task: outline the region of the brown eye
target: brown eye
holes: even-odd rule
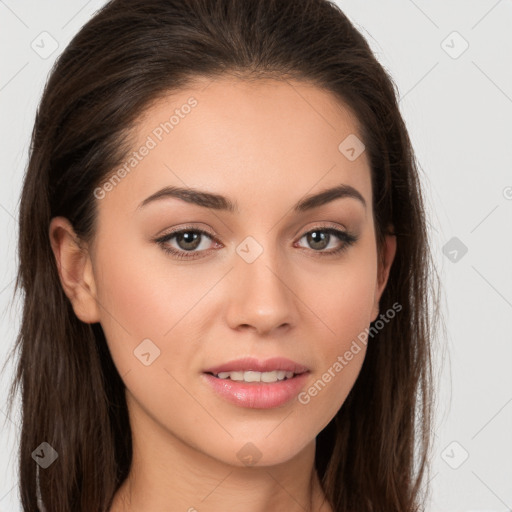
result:
[[[189,231],[181,232],[174,235],[174,237],[179,248],[188,251],[197,249],[200,244],[202,235],[197,232]]]
[[[332,228],[316,228],[304,234],[301,239],[306,239],[307,246],[315,252],[327,255],[339,253],[344,250],[357,241],[357,237],[346,232]],[[331,245],[330,250],[325,251]]]
[[[165,252],[181,259],[201,257],[201,253],[208,252],[214,240],[213,236],[203,230],[187,228],[177,231],[175,231],[155,240],[162,248]]]
[[[331,235],[327,233],[320,231],[313,231],[306,234],[307,241],[311,248],[317,249],[321,250],[327,247],[331,237]]]

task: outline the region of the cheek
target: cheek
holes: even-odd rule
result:
[[[182,387],[184,369],[192,367],[194,355],[199,349],[194,340],[200,339],[193,330],[193,313],[188,315],[204,291],[201,286],[194,286],[185,279],[186,274],[165,265],[165,259],[151,248],[129,247],[129,236],[125,236],[123,243],[112,238],[102,246],[102,252],[98,256],[98,266],[101,270],[98,289],[98,299],[102,306],[101,323],[113,361],[126,386],[128,399],[132,401],[135,411],[145,410],[145,414],[139,417],[144,420],[146,414],[154,420],[170,427],[176,423],[179,427],[180,421],[176,421],[176,411],[188,410],[183,431],[190,427],[190,421],[204,421],[200,410],[194,408],[194,402]]]
[[[357,379],[365,357],[369,325],[371,321],[376,282],[376,256],[372,251],[371,242],[368,247],[360,247],[359,251],[348,258],[336,269],[316,278],[317,292],[309,296],[314,307],[310,308],[318,315],[312,327],[312,338],[317,340],[315,344],[319,363],[315,372],[299,400],[304,405],[318,416],[323,425],[327,424],[342,405]]]
[[[377,276],[376,269],[376,256],[373,252],[371,242],[361,245],[336,267],[326,269],[322,275],[316,274],[313,279],[315,283],[304,283],[304,289],[315,290],[314,293],[310,293],[310,300],[314,305],[313,309],[318,315],[319,319],[325,323],[332,335],[327,337],[333,344],[342,343],[356,335],[370,324],[373,309]]]
[[[193,271],[170,262],[159,248],[145,242],[141,243],[132,232],[121,235],[116,235],[102,240],[101,250],[97,253],[97,290],[101,313],[101,323],[113,359],[121,376],[141,366],[140,360],[136,358],[142,342],[149,339],[152,343],[144,342],[158,357],[150,367],[166,367],[174,373],[177,366],[188,367],[200,348],[202,323],[208,314],[205,304],[208,298],[204,299],[205,294],[218,280],[218,274],[205,266],[197,266]]]
[[[311,418],[315,418],[315,428],[320,429],[326,426],[342,406],[359,375],[366,353],[367,330],[370,322],[370,315],[372,294],[364,291],[361,287],[361,281],[353,283],[349,280],[344,280],[344,289],[334,289],[330,299],[325,298],[322,320],[330,328],[327,332],[325,328],[317,328],[317,336],[313,333],[311,338],[316,339],[316,349],[317,363],[314,373],[298,398],[299,403],[305,406]]]
[[[176,289],[183,289],[178,282],[174,284],[160,274],[148,259],[147,250],[129,241],[135,236],[128,234],[124,236],[114,236],[103,239],[97,254],[97,291],[101,312],[101,323],[111,352],[120,374],[132,367],[135,360],[133,352],[144,339],[151,339],[160,350],[162,337],[179,320],[181,309],[180,305],[187,300],[170,302],[169,298],[172,293],[176,294]]]

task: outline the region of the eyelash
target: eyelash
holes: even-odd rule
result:
[[[188,232],[198,233],[207,237],[218,243],[214,236],[208,232],[194,227],[186,227],[179,230],[173,231],[155,240],[166,253],[178,259],[189,260],[197,259],[204,252],[208,252],[208,250],[198,251],[191,251],[177,250],[165,244],[180,234]],[[321,251],[310,249],[320,256],[330,256],[340,254],[345,251],[358,240],[358,237],[349,233],[330,227],[326,227],[318,226],[302,234],[299,240],[311,233],[319,231],[337,237],[343,244],[336,249],[328,251]]]

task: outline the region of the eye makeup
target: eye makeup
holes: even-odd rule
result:
[[[165,253],[170,255],[174,258],[182,260],[194,260],[199,258],[206,257],[204,253],[208,254],[223,247],[222,243],[218,240],[216,236],[206,230],[195,227],[191,225],[170,232],[153,240],[154,242],[158,244]],[[329,226],[322,226],[320,225],[302,234],[298,241],[299,241],[306,237],[306,243],[321,244],[327,241],[327,246],[331,243],[332,239],[336,239],[341,243],[336,248],[325,251],[323,246],[320,250],[311,247],[309,248],[297,245],[296,241],[293,246],[303,250],[311,251],[315,255],[328,257],[340,254],[345,251],[358,240],[357,236],[348,232]],[[208,238],[218,246],[214,249],[205,249],[197,251],[196,249],[201,246],[203,237]],[[168,243],[174,240],[177,245],[186,243],[194,246],[189,250],[172,246]],[[199,241],[197,245],[194,244]]]

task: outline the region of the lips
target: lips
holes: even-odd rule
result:
[[[276,357],[265,360],[260,360],[249,357],[239,359],[230,361],[226,363],[208,368],[203,372],[208,374],[217,375],[222,372],[243,372],[247,371],[266,372],[279,371],[292,372],[296,375],[298,375],[309,371],[309,369],[305,366],[289,359],[280,357]]]
[[[214,392],[216,396],[238,407],[257,409],[272,409],[278,407],[283,407],[292,402],[292,401],[305,386],[310,372],[305,372],[288,379],[271,383],[259,382],[253,382],[233,381],[229,379],[222,379],[208,373],[203,373],[201,377],[204,383]]]

